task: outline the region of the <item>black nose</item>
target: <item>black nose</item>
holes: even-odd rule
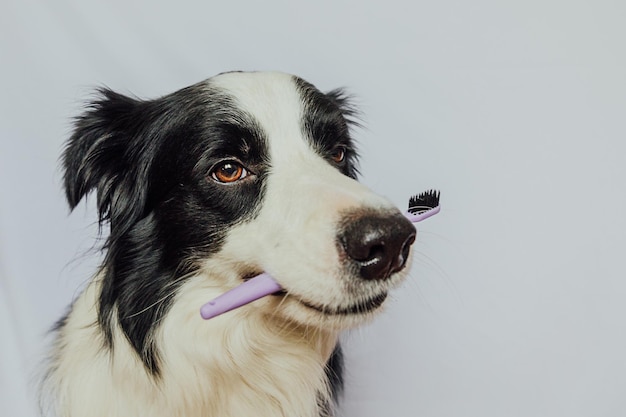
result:
[[[361,277],[367,280],[382,280],[387,278],[392,274],[403,269],[406,264],[411,245],[415,241],[416,231],[412,223],[400,214],[386,215],[372,213],[356,217],[352,215],[347,215],[338,236],[339,241],[351,263],[356,266]]]

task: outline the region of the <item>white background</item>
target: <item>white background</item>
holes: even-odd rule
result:
[[[91,250],[96,234],[94,204],[81,205],[70,217],[62,195],[58,158],[74,117],[95,86],[103,85],[144,98],[156,97],[226,70],[279,70],[299,75],[325,90],[345,85],[356,97],[366,128],[356,133],[362,148],[362,181],[403,207],[409,195],[434,186],[442,190],[442,213],[419,226],[418,251],[410,279],[395,295],[387,312],[371,325],[347,334],[348,384],[342,416],[626,416],[626,144],[626,4],[622,1],[353,1],[282,2],[188,1],[69,1],[3,0],[0,10],[0,411],[1,416],[34,416],[33,388],[46,332],[97,265],[98,252]]]

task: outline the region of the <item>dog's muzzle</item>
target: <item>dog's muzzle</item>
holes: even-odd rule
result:
[[[374,211],[346,213],[341,224],[337,238],[339,245],[345,254],[344,258],[351,269],[355,270],[362,279],[369,280],[385,280],[393,274],[402,270],[406,265],[411,246],[415,240],[416,230],[412,223],[399,213],[382,213]]]

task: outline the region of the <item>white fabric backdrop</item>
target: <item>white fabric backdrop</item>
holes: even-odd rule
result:
[[[95,234],[93,204],[83,205],[70,217],[62,195],[58,159],[72,120],[94,86],[103,85],[146,98],[161,95],[226,70],[274,69],[298,74],[324,89],[344,86],[357,96],[367,128],[357,133],[361,145],[363,181],[403,206],[410,194],[433,186],[442,189],[443,213],[421,225],[413,276],[395,296],[387,313],[369,326],[347,334],[348,386],[343,407],[344,416],[626,416],[626,268],[623,261],[626,248],[626,143],[626,3],[617,1],[391,1],[379,2],[319,1],[209,2],[4,0],[0,8],[0,384],[2,416],[34,416],[34,387],[46,332],[97,265],[97,254],[90,250]]]

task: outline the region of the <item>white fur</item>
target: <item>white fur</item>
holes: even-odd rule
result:
[[[148,374],[118,326],[114,324],[114,348],[112,353],[105,349],[101,331],[97,325],[97,307],[100,282],[97,276],[76,301],[65,325],[61,328],[54,350],[47,388],[58,398],[56,410],[59,417],[319,417],[318,400],[328,398],[324,368],[337,341],[339,330],[367,319],[366,315],[338,316],[327,315],[301,304],[303,300],[338,308],[349,306],[397,285],[404,274],[397,274],[389,280],[367,282],[359,295],[351,290],[349,281],[340,265],[335,240],[337,222],[346,210],[362,207],[392,210],[392,205],[357,182],[343,175],[315,153],[303,136],[300,124],[303,106],[291,77],[277,73],[225,74],[209,80],[210,85],[224,90],[234,98],[236,104],[257,119],[269,139],[272,171],[268,177],[264,202],[254,221],[234,226],[220,252],[201,263],[199,271],[182,285],[175,301],[154,337],[163,359],[160,379]],[[197,311],[202,304],[238,284],[242,272],[260,268],[272,274],[289,291],[287,297],[268,297],[211,320],[203,321]]]

